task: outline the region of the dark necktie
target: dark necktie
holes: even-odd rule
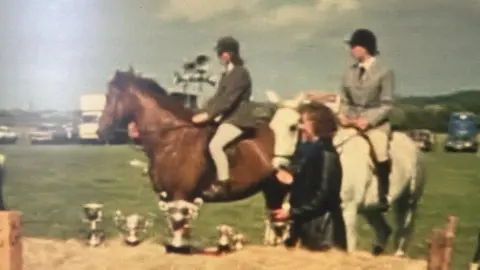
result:
[[[361,80],[366,70],[365,71],[365,67],[361,66],[359,68],[359,75],[358,79]]]

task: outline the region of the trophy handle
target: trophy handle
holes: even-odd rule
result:
[[[164,212],[168,210],[168,203],[164,201],[160,201],[159,200],[158,205],[160,209],[160,210]]]
[[[202,198],[197,198],[195,199],[194,199],[193,203],[199,207],[204,204],[202,203],[204,202]]]

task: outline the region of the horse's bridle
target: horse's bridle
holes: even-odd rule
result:
[[[357,136],[366,136],[363,132],[357,129],[355,133],[345,138],[341,141],[339,143],[332,145],[337,149],[342,146],[350,140]],[[280,158],[288,160],[288,161],[292,161],[294,154],[290,155],[275,155],[274,153],[273,158]],[[299,139],[295,148],[296,150],[301,142],[300,137],[300,134],[298,135]],[[284,168],[279,168],[282,169],[286,169]]]
[[[194,128],[198,127],[191,123],[184,123],[186,124],[173,125],[169,127],[165,127],[160,129],[156,128],[142,129],[141,133],[146,134],[153,134],[162,135],[179,129],[188,128]],[[142,151],[140,150],[143,150],[138,148],[134,143],[134,139],[129,136],[130,140],[129,141],[129,145],[136,150]],[[140,130],[137,131],[140,133]]]

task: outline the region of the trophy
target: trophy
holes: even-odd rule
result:
[[[83,221],[90,224],[90,227],[88,233],[88,245],[92,246],[96,246],[100,245],[103,241],[105,236],[104,231],[98,228],[98,223],[102,221],[102,213],[103,205],[96,203],[90,203],[83,205],[85,218],[84,216]]]
[[[228,253],[232,251],[232,244],[233,228],[227,225],[222,224],[217,226],[217,230],[219,234],[219,237],[217,241],[217,254],[219,254]]]
[[[153,226],[153,218],[147,218],[135,213],[125,217],[120,210],[116,210],[114,217],[114,222],[117,228],[123,233],[124,237],[124,243],[130,246],[136,246],[142,242],[145,238],[147,234],[149,228]],[[154,214],[149,214],[152,216]]]
[[[165,214],[167,219],[167,223],[172,234],[172,238],[166,243],[167,252],[189,253],[191,250],[191,246],[189,242],[191,237],[191,221],[195,220],[198,216],[200,206],[203,204],[203,200],[199,198],[195,199],[192,203],[184,200],[170,201],[166,201],[166,193],[162,193],[159,202],[159,207]]]
[[[247,241],[247,240],[246,236],[240,233],[236,233],[238,234],[233,235],[232,239],[233,249],[236,251],[242,250],[243,249],[245,244]]]

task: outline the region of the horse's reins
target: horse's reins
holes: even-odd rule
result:
[[[172,131],[185,128],[194,128],[198,127],[196,126],[192,123],[187,123],[185,124],[174,125],[172,126],[163,128],[159,129],[160,128],[155,128],[141,129],[143,130],[137,129],[137,131],[139,134],[141,133],[145,135],[157,134],[158,135],[163,135]],[[136,150],[142,151],[141,150],[143,149],[138,149],[134,143],[133,142],[133,138],[130,138],[129,143],[130,146]]]
[[[373,145],[370,139],[366,134],[365,131],[358,129],[360,128],[352,127],[353,128],[357,131],[356,132],[340,142],[340,143],[334,145],[335,148],[340,147],[350,140],[356,136],[359,136],[366,140],[367,144],[368,143],[370,150],[370,155],[374,162],[375,165],[378,161],[377,155],[373,149]]]

